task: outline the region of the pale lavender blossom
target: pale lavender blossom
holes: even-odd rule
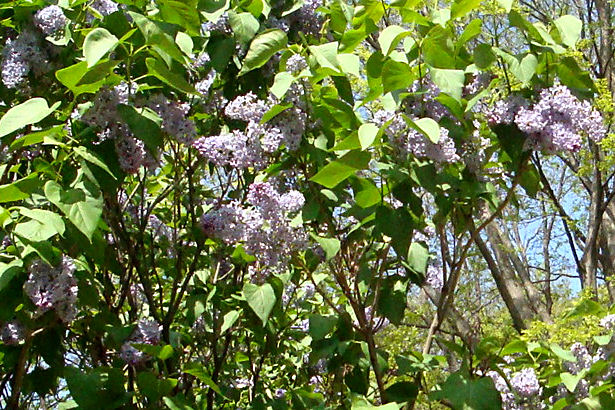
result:
[[[60,7],[56,5],[50,5],[40,10],[35,13],[33,19],[35,26],[39,28],[44,33],[47,35],[52,35],[63,29],[68,21]]]
[[[412,113],[416,116],[422,117],[425,116],[433,119],[438,122],[444,117],[452,117],[450,111],[442,104],[436,100],[440,93],[441,92],[439,88],[428,76],[420,80],[416,80],[411,87],[411,92],[416,93],[411,102],[411,107]]]
[[[562,85],[556,85],[540,92],[540,100],[530,109],[521,107],[515,116],[515,123],[528,137],[526,148],[541,150],[551,153],[555,153],[564,151],[575,152],[580,149],[582,141],[582,135],[586,135],[595,142],[600,141],[606,134],[606,130],[599,112],[593,109],[590,103],[586,101],[581,102],[573,95],[568,88]]]
[[[601,326],[608,330],[614,330],[615,328],[615,314],[611,314],[606,316],[600,320],[600,326]]]
[[[25,29],[14,39],[7,39],[2,52],[2,60],[1,64],[2,76],[2,81],[7,88],[16,88],[24,83],[28,74],[32,71],[37,77],[48,71],[49,67],[48,57],[41,47],[40,39],[36,33],[30,29]]]
[[[307,63],[304,57],[299,54],[293,54],[286,62],[286,71],[296,74],[300,73],[303,70],[308,67]]]
[[[533,397],[541,394],[542,390],[536,374],[534,368],[525,368],[515,374],[510,380],[512,388],[514,389],[516,393],[525,398]]]
[[[215,31],[229,35],[232,34],[232,29],[229,22],[228,14],[226,12],[220,16],[215,22],[209,21],[206,22],[201,25],[201,29],[204,34],[209,32]]]
[[[443,273],[442,268],[433,265],[429,265],[427,269],[426,275],[425,276],[425,280],[424,284],[435,290],[440,291],[443,286]]]
[[[127,173],[136,173],[141,166],[145,165],[147,158],[147,154],[144,143],[140,140],[129,135],[125,135],[125,136],[117,138],[115,144],[116,151],[121,169]]]
[[[4,323],[0,332],[0,340],[6,345],[12,346],[18,344],[24,340],[25,331],[22,325],[18,321],[15,320]]]
[[[117,3],[111,0],[94,0],[89,6],[94,9],[103,16],[107,16],[119,10],[119,7]],[[90,21],[92,18],[90,15]]]
[[[120,356],[125,362],[133,366],[141,365],[151,357],[145,353],[132,346],[132,344],[142,344],[157,345],[160,341],[162,327],[154,320],[150,319],[141,319],[138,322],[130,337],[121,347]]]
[[[186,103],[181,103],[170,100],[162,94],[156,94],[150,98],[147,105],[162,118],[161,129],[179,142],[190,145],[196,137],[196,126],[192,120],[186,117],[190,109],[190,105]]]
[[[265,163],[264,152],[259,139],[256,135],[260,134],[259,124],[251,122],[244,132],[236,130],[230,133],[225,133],[215,136],[199,138],[192,143],[193,147],[198,150],[201,155],[209,161],[218,166],[231,166],[235,168],[248,168],[252,167],[258,169],[264,167]]]
[[[263,116],[270,108],[267,102],[259,99],[256,95],[251,92],[244,95],[238,96],[225,107],[225,115],[230,118],[247,122],[253,121],[254,122],[260,122]]]
[[[41,260],[36,260],[32,262],[28,269],[29,274],[28,278],[24,284],[24,291],[37,308],[40,314],[53,309],[63,322],[68,323],[72,321],[77,313],[76,305],[78,290],[77,281],[73,274],[75,270],[75,266],[72,260],[68,257],[64,256],[60,264],[54,268]]]
[[[521,96],[517,95],[510,95],[507,99],[499,100],[490,108],[486,111],[488,122],[493,125],[500,124],[512,124],[518,111],[522,108],[525,108],[529,106],[529,102]]]

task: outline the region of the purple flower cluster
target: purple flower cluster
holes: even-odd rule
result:
[[[287,262],[294,252],[304,248],[306,244],[304,232],[301,227],[292,225],[289,214],[296,212],[304,205],[304,196],[296,191],[290,191],[281,195],[269,182],[257,182],[250,185],[247,200],[251,207],[243,207],[237,202],[232,202],[218,207],[208,212],[201,217],[201,226],[205,233],[210,236],[218,238],[229,244],[242,242],[247,253],[257,258],[258,266],[253,271],[257,279],[262,278],[272,272],[285,271]]]
[[[440,129],[440,137],[438,143],[435,144],[422,134],[414,129],[410,129],[406,124],[401,114],[397,114],[384,111],[379,111],[374,116],[375,123],[379,126],[388,125],[385,131],[392,145],[401,157],[405,158],[409,153],[418,158],[428,158],[438,164],[455,162],[460,159],[453,140],[448,135],[448,130],[442,126]]]
[[[57,267],[53,267],[49,265],[41,260],[36,260],[32,262],[28,270],[30,275],[24,285],[24,291],[41,313],[51,310],[55,311],[62,321],[66,323],[71,322],[75,317],[77,313],[76,305],[78,290],[77,281],[73,274],[75,270],[75,266],[72,260],[65,256]]]
[[[144,344],[155,345],[160,342],[161,326],[156,321],[149,319],[143,319],[138,322],[136,327],[128,340],[121,347],[120,357],[127,363],[133,366],[136,366],[143,363],[149,359],[149,356],[145,353],[132,346],[132,344]]]
[[[488,114],[489,122],[493,124],[501,123],[506,124],[515,123],[521,131],[527,134],[526,148],[544,151],[548,153],[567,152],[576,152],[581,148],[582,136],[587,136],[594,141],[599,141],[605,136],[606,131],[601,114],[590,105],[589,101],[579,101],[564,85],[556,85],[547,89],[542,90],[539,101],[530,108],[525,100],[520,97],[512,97],[505,101],[497,103]]]
[[[428,117],[433,119],[438,122],[444,117],[451,117],[451,113],[446,107],[436,100],[440,93],[440,88],[428,77],[426,77],[421,80],[417,80],[412,84],[410,92],[418,94],[413,97],[410,103],[412,112],[416,117]]]
[[[297,10],[289,15],[284,19],[286,23],[292,29],[302,32],[307,35],[312,35],[317,36],[322,28],[323,18],[316,10],[322,5],[322,1],[316,0],[304,0],[302,6]]]
[[[40,39],[37,33],[30,29],[25,29],[14,39],[8,39],[3,49],[1,67],[3,84],[8,88],[16,88],[24,83],[28,74],[32,71],[37,76],[38,76],[48,71],[49,65],[47,53],[41,47]]]
[[[497,101],[492,107],[488,109],[486,114],[488,121],[491,125],[500,124],[504,124],[508,125],[514,122],[516,114],[521,108],[525,108],[529,106],[529,102],[524,98],[518,95],[511,95],[506,99]]]
[[[33,18],[35,26],[41,30],[45,35],[52,35],[63,29],[68,21],[60,7],[56,5],[50,5],[36,12]]]
[[[502,410],[516,410],[541,408],[540,401],[542,393],[542,389],[534,369],[532,368],[525,368],[513,375],[511,370],[507,368],[502,368],[505,377],[510,380],[510,387],[502,375],[495,371],[489,371],[486,375],[493,380],[496,390],[500,393],[502,401]]]
[[[265,124],[260,123],[264,115],[277,101],[272,96],[268,102],[259,99],[251,91],[245,95],[238,96],[225,107],[225,115],[232,119],[247,122],[245,129],[222,133],[216,136],[202,137],[194,141],[193,145],[204,158],[218,166],[230,166],[238,168],[247,168],[252,167],[258,169],[264,167],[267,161],[266,155],[276,152],[283,146],[292,151],[298,148],[305,129],[305,124],[307,117],[298,100],[292,108],[289,108]]]
[[[229,22],[229,18],[226,12],[220,16],[215,22],[209,21],[202,24],[201,27],[203,34],[208,33],[215,31],[225,34],[229,35],[233,32]]]
[[[304,57],[299,54],[293,54],[286,62],[286,71],[287,71],[293,74],[298,74],[303,70],[308,67],[308,65]]]
[[[443,288],[443,273],[442,268],[432,265],[428,266],[425,278],[424,286],[428,286],[433,289],[439,291]]]
[[[23,327],[18,321],[14,320],[5,323],[0,331],[0,340],[6,345],[10,346],[19,344],[24,338],[25,332]]]
[[[186,103],[181,103],[170,100],[162,94],[156,94],[149,99],[147,106],[157,113],[162,119],[162,130],[180,142],[188,145],[192,143],[197,133],[195,123],[190,119],[186,117],[190,109],[190,105]]]
[[[101,16],[107,16],[119,10],[119,7],[117,3],[111,0],[94,0],[90,5],[90,7],[98,12]],[[90,17],[90,18],[91,21],[94,18]]]
[[[594,109],[588,101],[581,102],[573,95],[567,87],[559,85],[541,91],[539,102],[531,109],[521,108],[514,119],[520,130],[528,134],[530,147],[552,153],[562,151],[578,151],[581,145],[582,138],[580,134],[584,134],[594,141],[600,141],[606,133],[601,114]]]
[[[604,317],[600,320],[600,326],[603,327],[608,330],[615,330],[615,314],[611,314]]]

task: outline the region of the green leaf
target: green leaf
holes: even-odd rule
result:
[[[482,1],[483,0],[460,0],[454,2],[451,6],[451,18],[454,19],[464,16],[470,12],[478,8]]]
[[[242,43],[248,43],[255,36],[259,29],[260,24],[256,18],[251,13],[245,12],[240,13],[230,12],[228,14],[231,27],[237,39]]]
[[[366,169],[368,166],[371,157],[369,153],[364,151],[352,151],[343,156],[343,157],[331,162],[324,167],[315,175],[309,180],[329,188],[333,188],[359,170]]]
[[[279,114],[285,111],[293,106],[291,102],[287,104],[277,104],[270,108],[263,116],[263,117],[260,122],[262,124],[266,123]]]
[[[461,100],[462,92],[465,80],[465,74],[463,70],[441,69],[430,67],[431,80],[436,84],[441,91],[448,94],[452,97],[459,101]]]
[[[279,73],[275,76],[273,84],[269,91],[279,99],[283,97],[288,90],[294,81],[294,76],[290,72],[284,71]]]
[[[426,271],[429,258],[429,252],[427,246],[419,242],[413,242],[410,246],[408,253],[408,266],[415,272],[424,275]]]
[[[117,179],[115,176],[105,163],[92,152],[87,148],[83,146],[76,146],[78,147],[73,147],[73,151],[79,156],[91,163],[99,167],[108,173],[113,179]]]
[[[225,333],[225,332],[233,326],[241,314],[242,310],[233,310],[226,313],[223,318],[223,322],[221,326],[220,333],[221,334]]]
[[[604,314],[605,310],[599,303],[589,299],[582,299],[574,308],[565,315],[565,318],[571,319],[577,317],[592,316],[596,316]]]
[[[359,396],[355,396],[352,402],[351,406],[351,410],[371,410],[375,409],[382,410],[399,410],[399,406],[394,403],[390,403],[378,406],[371,404],[368,400],[363,397]]]
[[[127,12],[135,22],[146,40],[146,44],[152,47],[165,61],[169,67],[172,59],[182,64],[186,65],[186,57],[175,43],[175,32],[164,26],[164,23],[159,22],[155,22],[138,13],[129,11]]]
[[[196,363],[191,363],[188,368],[184,370],[184,373],[190,374],[190,375],[194,376],[202,382],[208,386],[215,392],[221,396],[225,397],[222,393],[220,389],[217,385],[211,378],[208,374],[205,368],[201,365]]]
[[[45,118],[55,111],[61,102],[57,102],[50,107],[48,106],[47,102],[44,98],[36,97],[13,107],[7,111],[5,115],[0,120],[0,137],[2,137],[29,125],[37,123]]]
[[[411,31],[396,25],[392,25],[385,28],[380,34],[378,38],[382,53],[387,56],[396,48],[399,41],[406,36],[413,34]]]
[[[410,122],[410,126],[425,135],[429,140],[435,144],[439,143],[440,135],[440,127],[438,123],[434,120],[430,118],[422,118]]]
[[[311,237],[319,244],[324,251],[326,256],[326,260],[332,259],[339,251],[341,247],[340,241],[336,238],[326,238],[320,237],[311,232]]]
[[[528,54],[521,58],[513,56],[497,48],[492,48],[493,52],[502,58],[507,63],[510,70],[519,80],[526,84],[531,80],[535,73],[538,63],[537,57],[532,54]]]
[[[507,14],[508,13],[511,11],[514,0],[496,0],[499,5],[506,10]]]
[[[92,67],[104,56],[110,51],[114,49],[118,43],[118,39],[106,29],[99,27],[89,32],[84,41],[83,46],[83,54],[87,63],[88,68]]]
[[[355,192],[354,198],[357,205],[363,208],[368,208],[377,204],[381,202],[382,199],[380,191],[376,185],[369,179],[357,178],[357,184],[352,184]]]
[[[184,77],[176,72],[170,71],[164,63],[154,58],[147,58],[146,63],[149,73],[156,77],[164,83],[178,90],[188,94],[198,94],[194,87],[187,82]]]
[[[246,283],[243,288],[242,293],[248,304],[255,314],[260,318],[264,325],[266,324],[270,314],[272,311],[276,301],[275,293],[273,287],[268,283],[259,286],[251,283]]]
[[[200,34],[200,20],[197,0],[184,0],[180,1],[172,0],[157,0],[158,7],[163,20],[169,23],[176,24],[184,28],[191,34],[196,36]]]
[[[571,375],[573,374],[566,372],[560,373],[560,377],[562,382],[568,390],[568,391],[572,393],[575,389],[580,380],[585,377],[586,371],[582,371],[575,375]]]
[[[372,123],[366,123],[361,125],[358,131],[358,136],[362,151],[365,150],[371,146],[375,140],[379,132],[379,127]]]
[[[415,77],[408,64],[388,59],[385,63],[382,69],[382,81],[385,93],[396,90],[408,88],[414,81]]]
[[[14,260],[9,263],[0,262],[0,292],[6,287],[16,274],[18,274],[23,266],[23,260]]]
[[[430,397],[437,400],[446,399],[451,404],[453,409],[466,410],[489,410],[498,409],[502,406],[500,394],[496,389],[491,378],[485,377],[474,379],[468,375],[463,373],[458,372],[450,375],[442,386],[441,390],[431,393]]]
[[[483,43],[476,45],[473,54],[474,62],[478,68],[485,69],[495,62],[496,58],[495,54],[493,53],[491,45]]]
[[[388,400],[400,403],[413,401],[417,398],[418,394],[418,386],[412,382],[406,381],[402,381],[394,384],[390,386],[386,389],[386,394]]]
[[[335,72],[339,72],[341,71],[339,62],[337,57],[338,55],[338,42],[330,42],[321,45],[315,46],[309,46],[309,50],[316,59],[316,60],[321,67],[330,69]]]
[[[561,359],[566,361],[573,362],[577,362],[577,358],[569,351],[562,348],[556,344],[551,344],[550,347],[551,351],[557,356]]]
[[[120,103],[117,107],[118,112],[122,118],[128,125],[130,129],[136,137],[143,141],[151,153],[156,153],[158,148],[163,144],[162,132],[160,127],[162,120],[155,112],[148,108],[138,108]]]
[[[29,198],[31,193],[38,189],[40,182],[38,179],[36,174],[31,174],[29,176],[5,185],[0,185],[0,203],[3,203],[17,201]]]
[[[95,93],[104,83],[105,78],[112,72],[113,68],[117,65],[117,61],[102,60],[92,68],[88,70],[88,63],[83,61],[57,71],[55,75],[58,80],[72,92],[77,96],[84,93]]]
[[[338,318],[334,316],[322,316],[317,314],[313,314],[309,316],[309,333],[313,340],[319,340],[323,339],[326,335],[332,331],[338,321]]]
[[[194,410],[192,409],[194,408],[187,404],[187,401],[181,397],[163,397],[163,400],[166,406],[171,410]]]
[[[31,209],[23,207],[18,207],[20,214],[30,218],[41,223],[42,224],[50,226],[57,234],[63,235],[65,230],[65,225],[63,220],[61,216],[51,211],[40,209]]]
[[[579,18],[569,15],[565,15],[560,17],[554,21],[554,24],[557,28],[560,34],[563,43],[569,47],[574,48],[581,35],[583,23]]]
[[[54,181],[48,181],[45,185],[44,190],[46,198],[59,208],[80,231],[90,240],[98,226],[102,214],[103,198],[95,187],[88,183],[79,183],[72,189],[65,191],[59,184]]]
[[[238,75],[241,76],[252,70],[262,66],[277,52],[285,48],[288,40],[286,33],[278,29],[270,29],[258,34],[251,43],[243,63],[243,65]]]

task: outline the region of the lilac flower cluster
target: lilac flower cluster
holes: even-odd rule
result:
[[[68,21],[60,7],[56,5],[50,5],[36,12],[33,18],[35,26],[41,30],[45,35],[52,35],[63,29]]]
[[[433,119],[438,122],[444,117],[452,117],[450,111],[442,104],[436,100],[440,93],[441,92],[439,88],[429,77],[426,77],[421,80],[416,80],[412,85],[410,91],[417,94],[410,101],[410,107],[413,114],[418,117],[428,117]]]
[[[296,75],[309,66],[304,58],[299,54],[293,54],[286,62],[286,71]]]
[[[292,107],[281,113],[265,124],[260,123],[264,115],[276,102],[274,96],[267,102],[259,99],[250,92],[245,95],[238,96],[225,107],[225,115],[232,119],[247,122],[245,129],[222,133],[216,136],[202,137],[194,141],[193,145],[204,158],[218,166],[230,166],[238,168],[262,168],[266,163],[266,154],[274,153],[283,146],[292,151],[298,148],[305,129],[305,124],[307,116],[298,102]]]
[[[220,239],[229,244],[243,242],[246,253],[256,257],[258,264],[254,271],[256,278],[262,278],[274,271],[284,271],[287,263],[293,253],[305,247],[305,236],[302,228],[291,225],[289,214],[297,211],[304,205],[304,197],[298,192],[294,190],[281,195],[269,182],[257,182],[250,185],[247,200],[252,207],[243,207],[236,202],[220,206],[202,216],[200,221],[202,228],[206,234]]]
[[[486,375],[493,380],[496,390],[500,393],[504,410],[511,410],[534,409],[543,408],[540,404],[541,400],[542,390],[534,368],[525,368],[520,371],[513,374],[511,370],[503,367],[502,371],[505,377],[510,380],[510,386],[501,374],[495,371],[489,371]]]
[[[439,291],[443,288],[443,273],[442,268],[432,265],[428,266],[425,278],[424,286],[428,286],[433,289]]]
[[[201,29],[203,34],[210,33],[214,31],[229,35],[232,33],[232,29],[230,25],[228,14],[226,12],[220,16],[215,22],[209,21],[206,22],[201,25]]]
[[[119,5],[115,2],[111,0],[94,0],[90,5],[90,7],[98,12],[101,16],[107,16],[119,10]],[[89,21],[93,20],[93,16],[89,15]]]
[[[600,320],[600,326],[608,330],[615,330],[615,314],[611,314],[604,317]]]
[[[149,356],[145,353],[132,346],[132,344],[144,344],[155,345],[160,342],[161,326],[156,321],[149,319],[143,319],[138,322],[136,327],[128,340],[121,347],[120,357],[127,363],[133,366],[136,366],[143,363],[149,359]]]
[[[580,148],[582,139],[581,134],[585,134],[594,141],[599,141],[605,136],[606,132],[600,113],[592,108],[591,104],[587,101],[580,102],[566,86],[556,85],[541,92],[539,102],[531,109],[521,108],[516,116],[515,121],[520,130],[528,134],[529,147],[553,153],[561,151],[576,151]]]
[[[315,10],[322,5],[322,2],[318,0],[304,0],[302,6],[297,10],[284,18],[286,24],[292,29],[302,32],[307,35],[312,35],[317,36],[321,30],[323,22],[322,16]]]
[[[53,309],[63,322],[68,323],[74,319],[77,313],[76,305],[78,290],[77,281],[73,274],[75,270],[75,266],[72,260],[68,257],[64,256],[61,263],[56,267],[51,266],[41,260],[35,260],[29,267],[29,276],[24,285],[24,291],[33,303],[37,306],[39,313],[43,313]]]
[[[178,140],[180,142],[188,145],[192,143],[197,133],[195,123],[186,116],[190,110],[190,105],[186,103],[181,103],[170,100],[162,94],[157,94],[149,98],[147,106],[157,113],[162,119],[162,123],[161,127],[164,132]]]
[[[456,151],[455,143],[449,136],[448,130],[442,126],[440,129],[440,137],[438,143],[435,144],[422,134],[414,129],[410,129],[406,124],[401,114],[397,114],[384,111],[379,111],[374,116],[374,120],[379,127],[389,123],[385,131],[391,143],[399,155],[404,159],[409,153],[418,158],[428,158],[438,164],[455,162],[459,160],[460,158]]]
[[[530,108],[527,103],[519,97],[515,97],[503,102],[497,103],[488,115],[490,123],[495,124],[499,123],[510,124],[514,117],[514,122],[520,130],[527,134],[526,148],[540,150],[550,153],[565,152],[576,152],[581,148],[582,136],[586,135],[593,141],[599,141],[606,135],[606,131],[601,114],[587,101],[580,102],[564,85],[556,85],[550,88],[542,90],[539,101]]]
[[[135,92],[126,83],[122,83],[112,88],[104,88],[98,92],[90,108],[81,116],[80,120],[98,129],[98,136],[100,141],[111,139],[115,140],[118,157],[123,170],[129,173],[136,173],[141,166],[151,169],[158,165],[158,161],[145,147],[144,143],[134,136],[119,114],[118,104],[128,104],[130,94]],[[173,101],[161,94],[154,94],[142,104],[158,114],[162,120],[161,129],[168,135],[180,142],[186,144],[193,143],[197,133],[195,123],[187,116],[190,109],[189,104]]]
[[[492,78],[490,73],[484,72],[480,72],[472,76],[472,81],[464,87],[463,91],[466,96],[472,96],[478,93],[489,86],[490,82]]]
[[[517,95],[512,95],[505,99],[497,101],[486,113],[489,124],[493,125],[498,124],[504,124],[508,125],[513,123],[517,113],[521,108],[525,108],[529,106],[529,102],[521,96]]]
[[[0,332],[0,340],[6,345],[10,346],[19,344],[23,340],[25,335],[25,331],[22,325],[18,321],[14,320],[4,323]]]
[[[28,74],[32,71],[34,75],[39,76],[48,71],[49,65],[47,53],[42,49],[40,39],[37,33],[30,29],[25,29],[14,39],[8,39],[3,49],[1,67],[3,84],[8,88],[16,88],[24,83]]]

